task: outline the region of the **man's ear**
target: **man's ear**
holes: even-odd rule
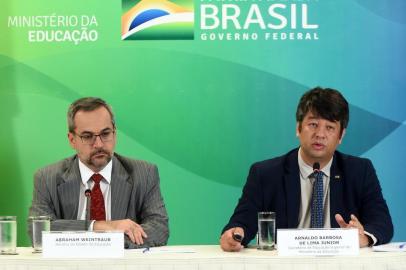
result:
[[[76,142],[75,138],[76,139],[73,133],[69,132],[68,133],[67,135],[69,143],[73,149],[76,149]]]
[[[296,137],[299,137],[300,132],[301,128],[300,124],[301,123],[297,122],[296,127]]]
[[[346,131],[346,129],[344,128],[341,135],[339,142],[340,145],[345,135]]]

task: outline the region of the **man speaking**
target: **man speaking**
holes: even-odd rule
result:
[[[388,243],[393,235],[393,226],[387,205],[382,195],[381,188],[371,161],[367,159],[346,155],[336,150],[345,134],[349,119],[349,110],[348,103],[338,90],[330,89],[325,89],[317,87],[306,92],[300,99],[296,113],[296,134],[300,142],[300,147],[292,150],[283,156],[259,162],[252,165],[240,199],[230,220],[223,230],[220,242],[222,249],[226,251],[238,251],[249,243],[255,236],[257,232],[257,213],[261,211],[269,211],[276,212],[276,228],[357,228],[359,233],[359,247]]]

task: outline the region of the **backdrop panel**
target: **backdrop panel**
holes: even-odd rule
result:
[[[405,99],[406,20],[403,14],[406,7],[405,1],[308,0],[228,1],[229,7],[222,1],[205,0],[173,1],[173,24],[163,24],[157,18],[153,26],[135,33],[127,40],[122,40],[124,17],[141,1],[86,1],[15,0],[3,2],[0,11],[0,117],[2,121],[0,132],[0,215],[18,215],[18,245],[28,245],[25,224],[32,195],[32,175],[38,168],[73,154],[67,140],[66,111],[71,101],[84,96],[99,96],[111,103],[117,116],[118,138],[117,153],[157,163],[160,171],[162,190],[170,218],[170,244],[217,244],[221,229],[231,214],[239,196],[250,166],[253,162],[277,156],[298,145],[295,135],[295,110],[299,97],[308,89],[317,85],[340,89],[351,104],[350,124],[341,151],[370,158],[375,166],[395,224],[395,240],[406,240],[406,232],[400,229],[406,221],[403,208],[403,194],[406,190],[403,171],[406,154]],[[179,22],[178,10],[195,16],[183,18],[185,24]],[[235,20],[226,18],[238,11],[240,15]]]

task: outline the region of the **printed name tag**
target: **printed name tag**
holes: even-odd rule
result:
[[[283,256],[336,256],[359,255],[359,237],[357,229],[277,229],[277,245],[278,255]]]
[[[44,231],[42,235],[42,253],[44,258],[118,258],[124,256],[124,236],[123,232],[47,232]]]

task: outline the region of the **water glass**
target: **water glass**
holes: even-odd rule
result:
[[[263,250],[273,250],[275,247],[275,212],[258,212],[258,249]]]
[[[16,254],[17,231],[17,229],[16,216],[0,216],[0,254],[3,255],[12,255]]]
[[[50,217],[48,216],[31,216],[33,217],[29,217],[31,223],[32,229],[32,242],[34,250],[34,252],[38,253],[42,252],[42,235],[43,231],[50,231]]]

